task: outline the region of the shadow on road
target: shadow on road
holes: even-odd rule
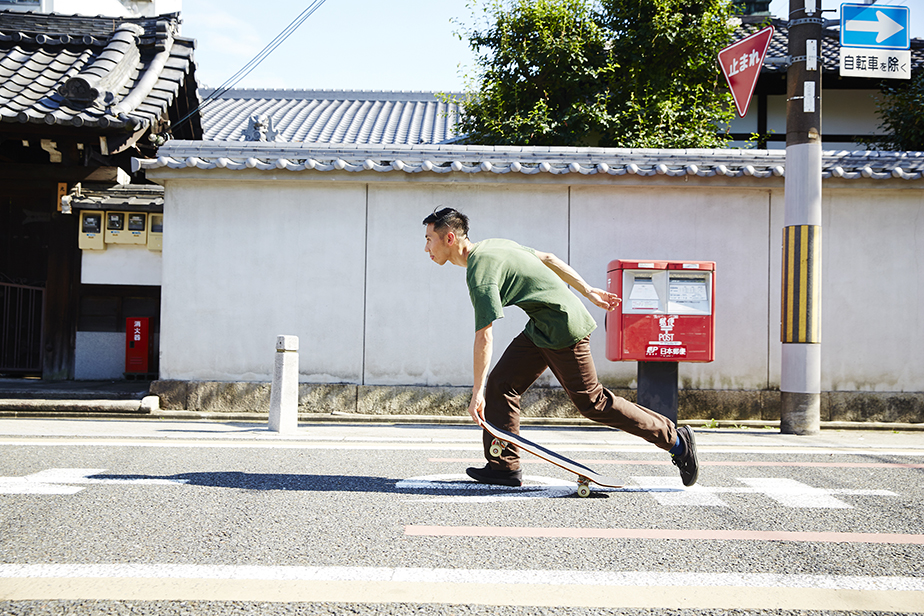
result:
[[[146,475],[98,474],[88,478],[94,480],[126,482],[143,481],[174,482],[180,484],[205,487],[261,491],[351,492],[364,493],[393,493],[423,495],[459,495],[461,491],[467,496],[510,494],[515,495],[546,488],[546,486],[529,485],[518,488],[484,485],[464,480],[427,481],[424,485],[416,484],[412,487],[402,487],[403,480],[381,477],[267,473],[250,473],[235,471],[195,472],[170,475]]]
[[[195,472],[170,475],[121,475],[109,474],[93,475],[92,479],[123,481],[142,480],[153,480],[168,481],[196,486],[265,491],[314,491],[319,492],[336,491],[359,492],[403,492],[395,488],[398,480],[379,477],[268,473],[251,473],[232,471],[221,472]]]

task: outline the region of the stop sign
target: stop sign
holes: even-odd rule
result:
[[[734,99],[739,116],[745,117],[765,55],[774,31],[773,26],[769,26],[719,51],[718,60]]]

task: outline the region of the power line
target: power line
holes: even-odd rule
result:
[[[312,0],[314,1],[278,35],[269,43],[252,59],[243,67],[217,88],[196,107],[172,126],[170,132],[176,130],[188,121],[195,114],[212,103],[225,93],[231,89],[254,70],[313,14],[327,0]]]

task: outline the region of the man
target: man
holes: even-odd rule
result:
[[[633,434],[671,453],[685,486],[694,485],[698,475],[698,463],[693,433],[687,425],[678,429],[664,416],[616,396],[598,382],[588,339],[596,324],[584,305],[567,287],[571,285],[595,305],[608,311],[614,310],[622,300],[616,295],[588,285],[574,269],[551,253],[543,253],[504,239],[488,239],[474,244],[468,237],[468,217],[452,208],[443,208],[426,217],[425,250],[436,264],[452,263],[467,269],[466,279],[475,313],[474,386],[468,411],[475,421],[486,420],[496,427],[519,434],[520,397],[548,367],[582,414],[590,419]],[[483,468],[468,468],[467,475],[482,483],[516,486],[522,485],[519,454],[515,446],[508,446],[498,458],[490,456],[491,435],[485,430],[483,439],[487,465]],[[527,313],[529,321],[522,333],[512,341],[492,371],[488,374],[493,351],[493,321],[503,317],[503,307],[515,304]]]

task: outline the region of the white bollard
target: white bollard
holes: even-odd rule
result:
[[[281,335],[277,337],[269,416],[269,429],[282,434],[294,434],[297,429],[298,392],[298,336],[291,336]]]

